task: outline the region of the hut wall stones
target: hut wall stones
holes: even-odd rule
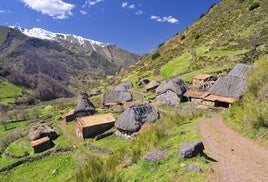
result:
[[[46,137],[41,138],[33,141],[31,143],[32,148],[33,146],[34,152],[34,153],[38,153],[42,152],[51,148],[55,145],[51,140],[50,138],[46,136]]]
[[[212,79],[213,76],[208,74],[202,74],[195,76],[193,79],[193,85],[196,89],[200,89],[204,87],[203,86],[205,83],[206,82]]]
[[[111,114],[95,115],[84,117],[77,118],[75,124],[75,131],[77,136],[83,138],[92,138],[99,134],[100,134],[108,130],[114,126],[115,119],[113,116],[113,114],[109,113]]]

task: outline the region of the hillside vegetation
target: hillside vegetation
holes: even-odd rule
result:
[[[206,73],[220,75],[225,74],[237,63],[252,63],[261,55],[267,54],[268,50],[267,39],[268,41],[268,5],[265,1],[255,0],[223,0],[220,4],[212,5],[206,14],[202,14],[198,20],[188,27],[182,32],[178,33],[164,43],[160,44],[157,49],[134,65],[128,70],[121,73],[112,81],[117,82],[120,80],[126,80],[137,81],[138,77],[144,77],[162,80],[172,76],[179,75],[189,83],[192,77],[200,73]]]
[[[255,62],[254,67],[250,75],[247,80],[248,86],[248,93],[238,102],[232,107],[226,115],[226,119],[230,126],[250,137],[254,139],[265,139],[267,145],[268,143],[268,134],[267,136],[268,120],[268,73],[267,69],[268,65],[268,56],[264,56]]]

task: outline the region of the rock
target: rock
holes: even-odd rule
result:
[[[129,89],[133,87],[132,83],[130,82],[122,82],[120,85],[123,87],[125,87],[125,89]]]
[[[137,84],[137,86],[143,86],[147,85],[150,81],[148,79],[144,78],[145,79],[141,79]]]
[[[201,167],[196,165],[189,165],[185,167],[185,170],[188,171],[193,171],[201,173],[202,171]]]
[[[141,105],[135,105],[130,107],[124,111],[116,121],[115,124],[115,126],[118,130],[127,132],[130,134],[134,132],[137,132],[145,122],[155,121],[155,120],[159,118],[159,115],[156,109],[150,104],[143,104]]]
[[[60,171],[58,169],[54,169],[51,174],[54,175],[55,175]]]
[[[101,90],[95,89],[91,90],[91,91],[89,95],[89,97],[90,97],[102,94]]]
[[[197,156],[198,154],[203,155],[204,146],[202,142],[200,141],[196,141],[198,142],[194,142],[186,143],[184,144],[179,151],[179,155],[184,158],[189,158]]]
[[[166,151],[161,150],[158,150],[151,152],[146,155],[144,159],[148,161],[155,161],[160,160],[164,158],[168,157],[168,152]]]
[[[51,140],[55,140],[58,136],[58,135],[53,128],[43,123],[36,125],[31,127],[29,134],[30,141],[32,141],[48,136]]]

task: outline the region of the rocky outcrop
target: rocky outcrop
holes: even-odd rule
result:
[[[167,151],[159,150],[155,150],[157,151],[153,151],[147,154],[144,159],[145,159],[145,160],[150,162],[151,161],[155,161],[160,160],[164,158],[168,157],[168,153]]]
[[[189,158],[194,157],[200,154],[201,155],[203,155],[204,146],[202,142],[200,141],[196,141],[198,142],[194,142],[186,143],[184,144],[179,151],[179,155],[184,158]]]

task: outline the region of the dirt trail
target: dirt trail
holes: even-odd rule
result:
[[[218,161],[213,164],[213,168],[215,172],[213,177],[212,177],[211,181],[230,182],[268,182],[268,150],[248,139],[242,136],[230,129],[225,125],[221,116],[217,115],[210,118],[204,118],[200,124],[200,129],[202,137],[202,140],[205,146],[205,151],[209,157],[210,157]]]

